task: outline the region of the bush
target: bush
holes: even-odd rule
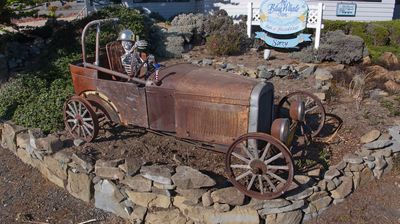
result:
[[[396,54],[400,57],[400,20],[387,21],[379,22],[356,22],[334,21],[329,21],[328,20],[324,21],[325,29],[323,30],[328,31],[342,30],[345,34],[349,34],[358,36],[362,38],[367,46],[373,60],[376,61],[383,52],[390,51]]]
[[[122,7],[105,8],[81,20],[70,22],[58,22],[50,23],[43,27],[34,29],[28,31],[28,35],[16,34],[9,34],[0,37],[0,41],[14,41],[18,40],[25,41],[29,41],[33,39],[29,36],[37,35],[48,40],[48,44],[38,57],[37,62],[26,71],[5,84],[0,89],[0,119],[11,119],[18,124],[30,127],[36,127],[41,129],[46,132],[51,132],[63,128],[63,105],[68,96],[73,95],[73,89],[68,64],[81,58],[81,48],[80,44],[81,32],[83,28],[89,21],[102,18],[119,17],[121,22],[114,28],[112,24],[102,25],[102,47],[108,42],[117,39],[118,32],[125,28],[131,29],[142,38],[150,38],[155,31],[152,19],[145,15],[140,14],[137,10],[132,10]],[[88,39],[87,51],[89,55],[94,53],[94,33],[92,30]]]
[[[373,23],[371,23],[366,26],[367,35],[372,39],[373,43],[373,45],[378,46],[384,46],[388,44],[389,42],[389,33],[388,29],[384,26],[379,24]]]
[[[207,38],[206,46],[209,53],[213,55],[231,55],[236,54],[241,52],[241,35],[236,32],[227,32],[222,35],[218,33],[213,34]]]
[[[327,32],[321,39],[321,43],[318,50],[314,50],[312,46],[303,49],[299,52],[292,53],[292,56],[298,59],[307,63],[312,62],[319,63],[325,61],[334,61],[338,63],[348,64],[352,64],[358,62],[363,58],[364,54],[364,41],[359,37],[351,35],[345,35],[343,31],[339,30]]]

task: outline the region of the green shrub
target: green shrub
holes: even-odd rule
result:
[[[136,10],[132,10],[122,7],[106,8],[81,20],[70,22],[62,22],[48,23],[44,27],[33,29],[28,31],[28,35],[24,35],[20,33],[0,36],[0,50],[4,41],[14,41],[18,40],[27,41],[31,40],[33,36],[37,36],[51,40],[38,57],[37,63],[33,64],[29,69],[2,86],[0,89],[0,119],[11,119],[18,124],[30,127],[35,127],[40,128],[45,132],[52,132],[63,128],[63,104],[68,97],[73,94],[73,89],[68,64],[81,58],[81,49],[80,40],[83,27],[89,22],[95,19],[115,17],[120,17],[120,23],[114,28],[112,24],[108,24],[101,27],[102,48],[107,42],[116,40],[120,30],[127,28],[131,29],[142,38],[147,38],[152,36],[151,31],[153,23],[149,17],[141,14]],[[87,51],[89,55],[94,53],[95,40],[93,30],[91,30],[88,38]]]
[[[384,46],[388,44],[389,42],[389,31],[385,26],[375,23],[371,23],[366,26],[367,35],[373,40],[373,45],[378,46]]]
[[[207,38],[206,47],[210,54],[215,55],[231,55],[239,53],[241,50],[241,36],[236,33],[226,33],[226,35],[214,34],[213,34]]]

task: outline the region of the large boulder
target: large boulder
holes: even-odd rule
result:
[[[176,168],[176,172],[172,177],[172,179],[174,183],[178,188],[187,189],[195,189],[205,187],[211,187],[215,185],[216,183],[213,179],[197,170],[187,166],[179,166]]]
[[[394,66],[398,66],[399,64],[398,57],[397,59],[396,55],[391,52],[385,52],[379,57],[379,61],[385,66],[389,68]]]

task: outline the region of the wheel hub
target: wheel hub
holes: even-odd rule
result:
[[[250,161],[250,166],[252,173],[259,175],[263,175],[267,173],[267,168],[266,164],[262,161],[257,159]]]

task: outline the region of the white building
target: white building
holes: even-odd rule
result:
[[[400,18],[400,0],[367,0],[359,1],[361,0],[345,1],[330,1],[305,0],[313,4],[320,2],[325,3],[324,19],[335,20],[374,21],[378,21],[391,20],[395,18]],[[230,16],[247,15],[247,6],[249,1],[245,0],[122,0],[123,4],[129,7],[145,7],[152,11],[160,13],[163,17],[167,19],[180,13],[195,12],[209,12],[213,10],[222,9],[226,10]],[[355,4],[355,16],[337,16],[337,8],[338,4],[342,4],[344,3],[350,3]],[[261,0],[253,0],[255,6],[260,4]]]

